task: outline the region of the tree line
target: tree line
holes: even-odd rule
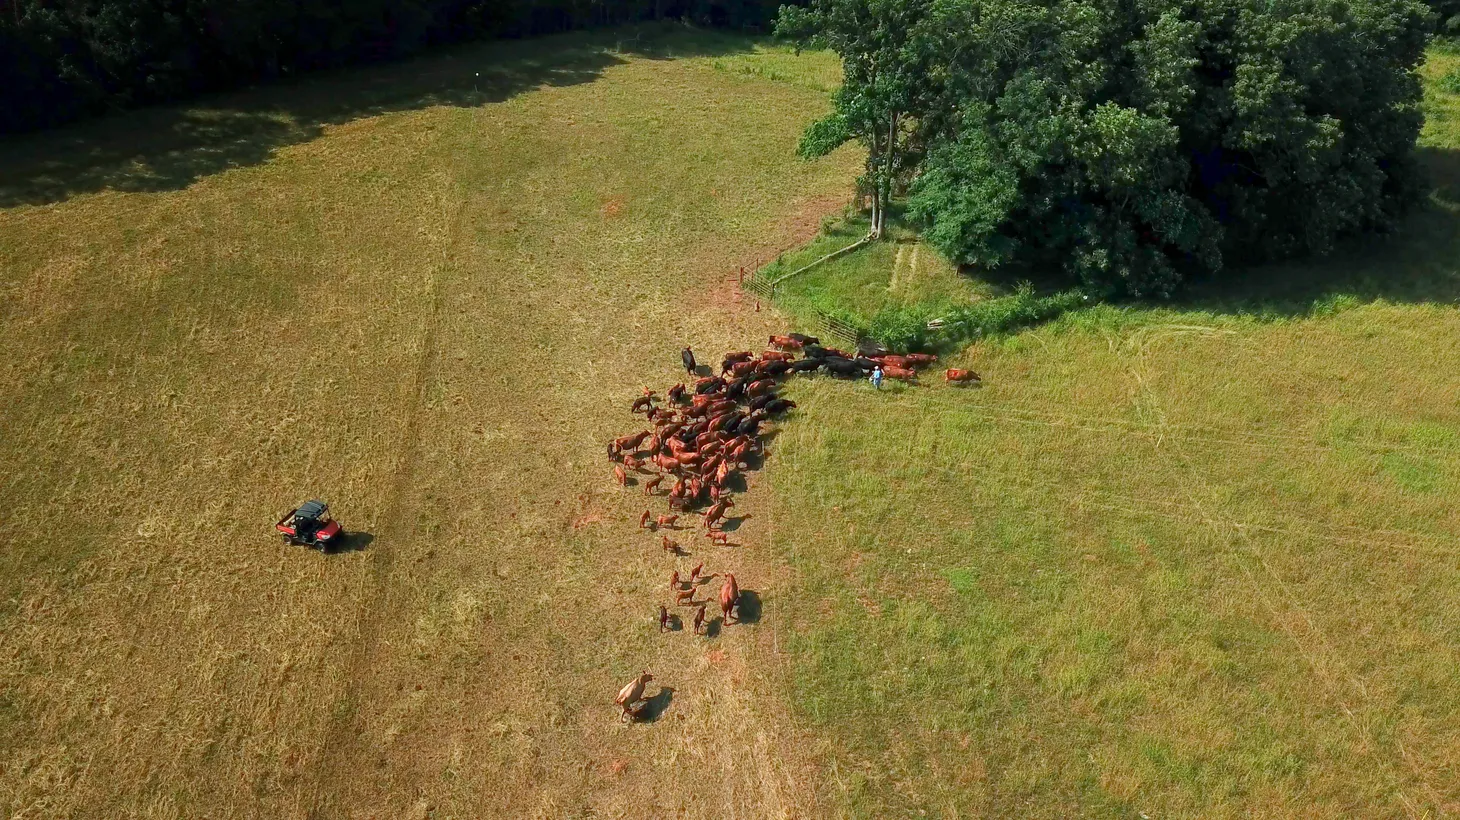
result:
[[[0,133],[38,129],[118,108],[184,99],[194,95],[341,65],[400,58],[437,45],[476,39],[526,36],[657,19],[688,19],[703,25],[752,30],[766,26],[777,11],[775,0],[348,0],[0,0]]]
[[[905,191],[907,212],[929,242],[956,261],[990,267],[1019,263],[1059,270],[1091,290],[1110,295],[1166,296],[1192,275],[1218,273],[1226,264],[1329,251],[1342,235],[1389,229],[1424,189],[1414,150],[1423,121],[1419,67],[1437,16],[1420,0],[811,0],[809,6],[782,9],[776,31],[800,44],[830,47],[843,58],[844,78],[831,114],[806,130],[800,152],[813,158],[855,139],[868,149],[862,189],[872,195],[872,234],[880,233],[890,200]]]

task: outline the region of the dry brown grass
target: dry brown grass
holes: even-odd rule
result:
[[[0,578],[0,812],[8,816],[453,816],[804,815],[815,811],[797,728],[766,693],[762,669],[778,643],[773,625],[734,627],[718,639],[658,635],[652,620],[671,561],[629,523],[643,497],[613,488],[600,444],[632,423],[625,404],[642,384],[671,384],[683,340],[709,351],[743,344],[765,332],[769,314],[738,311],[702,286],[758,261],[754,249],[795,244],[792,216],[846,190],[851,157],[805,166],[791,152],[801,126],[825,106],[822,92],[688,60],[617,57],[593,81],[535,89],[480,107],[428,107],[344,121],[259,163],[205,177],[176,191],[98,193],[0,212],[0,402],[6,422],[0,445]],[[327,558],[276,543],[269,524],[288,505],[312,494],[327,498],[348,528],[373,535],[365,549]],[[754,546],[767,536],[752,518],[737,549],[693,547],[712,570],[732,570],[771,606],[791,579]],[[654,725],[620,725],[611,696],[640,667],[674,690],[671,709]]]

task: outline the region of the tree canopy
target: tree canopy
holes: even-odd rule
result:
[[[117,107],[184,98],[195,94],[327,67],[400,57],[439,44],[477,38],[514,37],[654,19],[689,19],[705,25],[755,29],[771,22],[775,0],[348,0],[0,0],[0,133],[40,128]]]
[[[783,9],[780,29],[804,42],[822,41],[843,56],[846,76],[831,119],[812,125],[804,144],[828,144],[833,122],[861,111],[895,112],[908,146],[901,165],[869,167],[869,174],[902,175],[910,185],[909,212],[930,242],[957,260],[991,267],[1015,261],[1059,266],[1089,287],[1136,295],[1169,295],[1187,274],[1219,271],[1225,263],[1328,251],[1343,234],[1388,228],[1419,189],[1413,153],[1422,122],[1418,73],[1433,16],[1417,0],[815,0],[807,10]],[[879,34],[848,38],[844,21],[870,15],[885,21]],[[877,147],[861,130],[842,132]]]

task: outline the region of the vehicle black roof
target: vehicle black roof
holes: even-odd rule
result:
[[[327,504],[319,500],[310,500],[300,505],[295,513],[295,517],[305,519],[311,519],[318,518],[324,514],[327,510]]]

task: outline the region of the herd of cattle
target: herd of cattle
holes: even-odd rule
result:
[[[631,473],[643,476],[643,494],[666,497],[670,513],[656,516],[646,508],[638,520],[640,530],[678,530],[679,517],[697,511],[711,544],[725,544],[729,536],[723,529],[726,513],[735,506],[730,494],[739,473],[764,455],[761,426],[795,408],[795,402],[778,395],[779,381],[791,375],[821,372],[840,378],[863,378],[880,366],[885,377],[915,382],[916,368],[932,364],[937,358],[929,354],[895,355],[877,348],[861,348],[855,355],[821,345],[818,338],[797,334],[769,337],[769,349],[758,355],[748,351],[732,352],[722,359],[719,375],[707,375],[670,387],[662,396],[646,387],[630,406],[631,412],[644,415],[651,427],[610,441],[606,449],[617,483],[627,487]],[[675,569],[668,583],[675,606],[695,607],[693,630],[698,635],[705,628],[706,603],[695,600],[700,586],[718,576],[704,573],[702,561],[683,579]],[[615,700],[625,720],[645,717],[644,687],[654,677],[646,671],[622,688]],[[735,575],[725,572],[718,595],[723,624],[728,626],[741,598]],[[965,370],[946,370],[945,380],[952,383],[977,383],[978,374]],[[670,630],[675,621],[667,605],[658,606],[659,631]],[[667,534],[660,532],[660,547],[677,556],[687,552]],[[690,348],[685,348],[681,357],[687,373],[694,377],[700,373]]]

